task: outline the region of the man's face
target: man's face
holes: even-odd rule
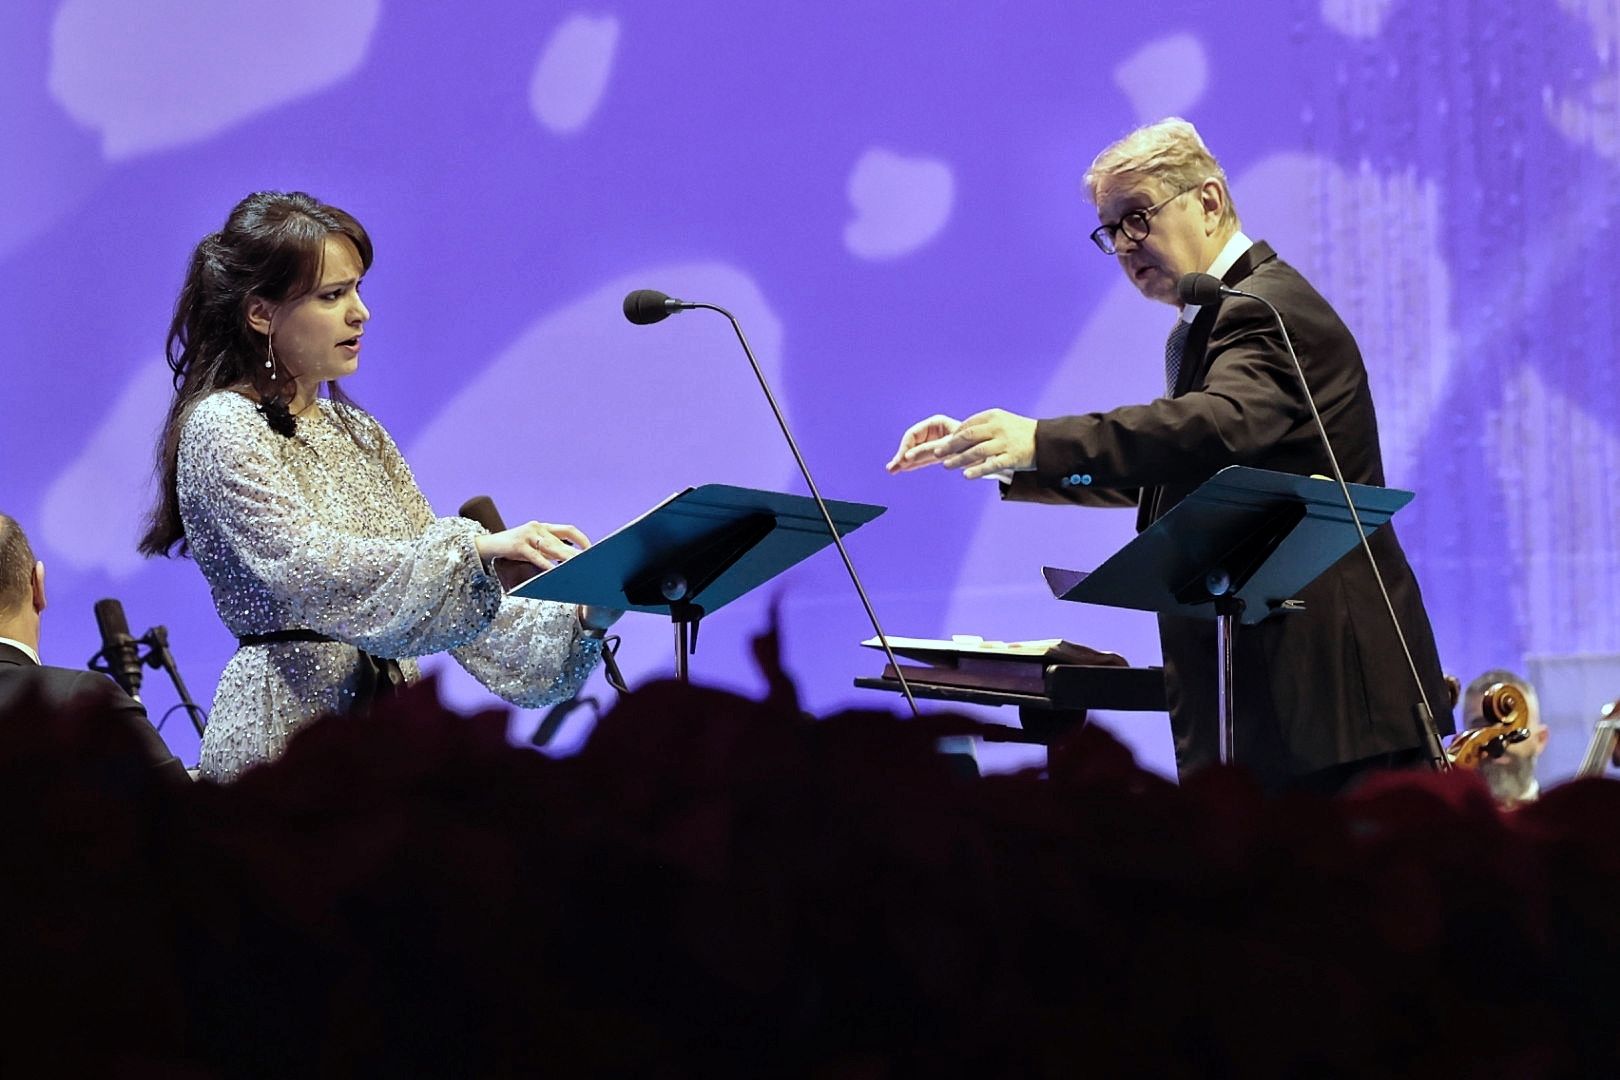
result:
[[[1184,275],[1206,271],[1221,248],[1214,240],[1219,222],[1219,203],[1211,210],[1209,188],[1198,188],[1179,194],[1155,178],[1128,174],[1101,178],[1096,191],[1099,221],[1110,226],[1119,223],[1126,214],[1165,203],[1149,217],[1149,235],[1141,241],[1133,240],[1122,230],[1115,232],[1116,257],[1131,283],[1147,298],[1180,306],[1176,285]]]

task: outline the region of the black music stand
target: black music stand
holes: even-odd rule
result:
[[[905,667],[907,682],[915,698],[985,706],[1016,706],[1020,727],[983,731],[977,736],[987,742],[1022,743],[1046,746],[1087,720],[1088,710],[1164,712],[1166,704],[1162,669],[1048,664],[1036,685],[1008,688],[988,678],[981,686],[965,680],[944,683],[932,681],[930,669]],[[900,692],[890,667],[880,677],[856,677],[855,687]]]
[[[812,498],[711,483],[677,493],[580,554],[510,590],[515,596],[667,615],[675,628],[676,678],[688,682],[687,657],[695,650],[698,621],[832,543],[825,519]],[[828,500],[826,506],[842,537],[886,511],[883,506]]]
[[[1219,751],[1223,764],[1233,760],[1235,626],[1257,623],[1276,614],[1304,610],[1296,594],[1361,542],[1338,485],[1333,481],[1233,465],[1218,472],[1091,573],[1042,568],[1049,586],[1059,599],[1217,620]],[[1414,497],[1412,492],[1349,483],[1348,487],[1367,535],[1371,535]]]

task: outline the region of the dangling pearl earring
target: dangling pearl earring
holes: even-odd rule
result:
[[[277,377],[274,366],[273,340],[271,333],[267,332],[267,347],[268,355],[264,366],[271,371],[270,377],[273,382]]]

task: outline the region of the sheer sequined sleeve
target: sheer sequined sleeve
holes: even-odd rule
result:
[[[305,627],[383,657],[417,656],[453,648],[477,638],[490,624],[503,601],[499,583],[484,571],[473,543],[480,527],[462,519],[419,519],[401,507],[374,507],[367,530],[335,523],[346,515],[321,512],[324,503],[343,499],[346,469],[377,467],[377,461],[334,462],[332,472],[316,478],[323,487],[313,492],[282,460],[283,440],[261,423],[220,423],[218,399],[233,395],[217,395],[201,403],[189,422],[182,442],[177,479],[189,538],[199,557],[222,569],[210,578],[222,616],[236,634]],[[243,610],[244,603],[263,610]]]
[[[546,707],[574,695],[600,660],[601,640],[581,635],[574,605],[505,596],[491,624],[470,643],[452,650],[454,658],[492,693],[522,708]],[[433,520],[432,510],[391,438],[379,428],[384,458],[395,484],[396,496],[415,521],[425,524]],[[483,533],[482,527],[474,525],[474,532]]]
[[[577,692],[601,658],[601,640],[581,636],[573,606],[506,596],[493,625],[469,645],[453,650],[452,655],[491,692],[523,708],[540,708],[568,698]]]

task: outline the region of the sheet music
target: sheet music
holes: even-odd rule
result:
[[[927,639],[885,635],[892,650],[907,649],[969,655],[1036,658],[1045,656],[1048,651],[1061,643],[1063,639],[1046,639],[1010,642],[990,640],[974,635],[954,635],[948,639]],[[878,649],[883,647],[876,636],[861,642],[863,646]]]
[[[985,639],[975,635],[954,635],[949,639],[924,639],[886,635],[891,650],[910,659],[945,660],[1035,661],[1106,666],[1128,666],[1128,661],[1121,655],[1061,639],[1041,639],[1009,642]],[[860,642],[863,646],[876,649],[883,648],[877,637]]]

